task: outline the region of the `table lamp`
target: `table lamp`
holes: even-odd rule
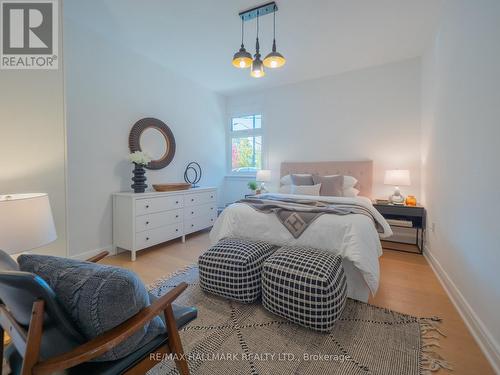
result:
[[[388,170],[385,172],[384,185],[391,185],[395,187],[394,193],[389,198],[390,203],[404,205],[405,199],[401,193],[399,187],[402,186],[410,186],[410,174],[409,170]]]
[[[49,200],[48,195],[40,193],[41,194],[22,194],[0,195],[0,249],[9,254],[16,254],[43,246],[56,240],[57,236]]]
[[[256,176],[256,180],[259,182],[261,182],[261,186],[260,187],[261,193],[267,192],[267,190],[265,186],[265,182],[270,182],[271,180],[271,170],[258,170]]]

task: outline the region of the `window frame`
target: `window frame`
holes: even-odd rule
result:
[[[232,142],[233,138],[254,137],[261,136],[261,169],[265,169],[264,134],[264,114],[260,111],[255,111],[251,113],[235,113],[228,116],[228,123],[226,135],[227,166],[227,175],[232,176],[251,177],[255,178],[257,172],[236,172],[232,170]],[[233,119],[238,118],[252,116],[257,116],[261,115],[261,127],[256,129],[240,130],[233,131],[232,128]]]

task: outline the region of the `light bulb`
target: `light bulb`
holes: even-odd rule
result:
[[[265,74],[264,68],[262,62],[259,57],[257,57],[255,58],[252,64],[251,71],[251,76],[255,78],[259,78],[264,76]]]
[[[241,69],[250,67],[252,63],[252,58],[251,54],[246,51],[243,45],[242,45],[239,51],[233,56],[232,65],[237,68]]]

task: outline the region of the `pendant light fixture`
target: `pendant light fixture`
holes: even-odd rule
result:
[[[280,68],[287,62],[283,55],[276,51],[276,12],[277,8],[275,4],[273,12],[273,39],[272,52],[267,55],[263,61],[264,65],[268,68]]]
[[[252,61],[251,72],[251,76],[255,78],[259,78],[264,76],[265,74],[263,63],[261,59],[260,60],[261,54],[260,56],[259,35],[259,11],[257,11],[257,20],[256,22],[257,26],[256,47],[256,52],[254,56],[254,60]]]
[[[241,46],[238,52],[235,53],[233,57],[232,64],[237,68],[245,69],[246,68],[250,67],[252,63],[252,55],[247,51],[246,50],[244,46],[244,19],[245,18],[241,17],[242,26],[241,27]]]
[[[233,57],[232,64],[237,68],[246,68],[251,67],[250,71],[250,75],[255,78],[259,78],[265,76],[264,66],[272,69],[282,67],[286,62],[285,58],[276,50],[276,14],[278,8],[275,2],[271,0],[271,2],[243,11],[239,13],[242,23],[242,36],[241,47],[237,53]],[[272,13],[273,13],[273,37],[272,52],[267,55],[263,62],[261,58],[259,40],[259,25],[260,17]],[[252,55],[244,48],[244,22],[252,20],[256,18],[256,27],[257,31],[256,40],[256,52],[252,61]]]

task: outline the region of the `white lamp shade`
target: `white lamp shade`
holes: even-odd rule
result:
[[[256,180],[262,182],[270,182],[271,180],[271,170],[258,170],[256,176]]]
[[[15,194],[0,196],[0,249],[10,254],[14,254],[40,247],[54,241],[57,237],[51,209],[47,194]]]
[[[410,184],[410,174],[409,170],[387,170],[385,173],[384,184],[388,185],[397,186],[409,186]]]

